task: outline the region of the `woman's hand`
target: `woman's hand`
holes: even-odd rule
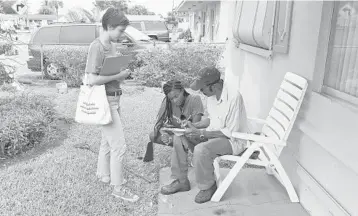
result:
[[[121,71],[118,75],[118,80],[122,81],[123,80],[127,78],[131,73],[132,72],[128,69],[127,69],[123,71]]]
[[[194,127],[189,127],[191,128],[187,128],[184,133],[186,136],[191,137],[197,137],[201,135],[201,130],[197,129]]]
[[[171,136],[167,133],[166,132],[162,132],[161,139],[162,140],[164,144],[169,145],[170,144],[172,140],[171,141]]]

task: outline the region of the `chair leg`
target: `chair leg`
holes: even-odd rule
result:
[[[222,181],[220,173],[220,164],[219,166],[220,157],[218,157],[214,160],[214,164],[213,162],[215,172],[216,180],[217,187],[219,187]]]
[[[289,178],[282,165],[278,159],[277,156],[272,153],[270,149],[265,146],[263,146],[263,147],[265,151],[268,155],[270,159],[270,163],[276,168],[277,172],[288,194],[291,201],[292,202],[299,202],[299,199],[297,194]],[[276,172],[275,170],[271,170],[274,172]]]
[[[241,169],[247,161],[251,155],[257,148],[257,144],[253,143],[245,152],[240,158],[241,159],[237,162],[236,163],[222,182],[214,194],[211,199],[211,201],[215,202],[219,202],[226,191],[230,185]]]

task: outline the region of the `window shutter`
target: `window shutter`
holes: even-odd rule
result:
[[[276,52],[284,53],[288,53],[290,32],[291,22],[292,13],[293,1],[291,0],[285,0],[287,1],[280,0],[282,1],[277,1],[276,10],[275,26],[275,30],[273,42],[274,42],[273,47],[273,51]]]
[[[234,36],[240,43],[260,48],[267,50],[271,50],[271,41],[272,29],[274,14],[274,1],[239,1],[237,4],[237,13],[234,24],[233,32]]]

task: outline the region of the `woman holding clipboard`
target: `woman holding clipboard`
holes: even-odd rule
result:
[[[163,84],[163,91],[165,95],[157,116],[157,121],[154,127],[154,131],[149,134],[150,141],[147,145],[146,153],[143,159],[144,162],[149,162],[153,160],[153,143],[161,144],[164,145],[173,146],[175,141],[174,134],[167,131],[162,130],[163,128],[168,127],[181,128],[186,121],[194,122],[199,122],[204,114],[204,109],[202,101],[199,95],[192,95],[187,92],[181,82],[177,80],[171,80]],[[192,146],[187,147],[193,152],[194,146],[193,144]],[[195,143],[197,141],[191,140]]]
[[[127,26],[129,25],[129,21],[123,13],[114,8],[109,8],[103,16],[102,21],[103,33],[96,39],[92,42],[89,48],[85,70],[87,82],[90,85],[105,85],[107,98],[111,109],[112,123],[102,126],[102,138],[99,151],[97,171],[97,176],[103,183],[109,183],[114,186],[114,189],[112,195],[127,201],[134,202],[140,198],[131,192],[130,189],[125,186],[125,182],[123,170],[123,161],[126,150],[126,144],[119,110],[120,108],[120,97],[122,93],[120,86],[120,82],[130,75],[129,70],[125,70],[115,75],[105,76],[100,74],[105,58],[112,57],[117,55],[116,48],[113,42],[117,41],[125,31]]]

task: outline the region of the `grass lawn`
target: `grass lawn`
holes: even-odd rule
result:
[[[122,118],[124,122],[127,145],[126,164],[130,172],[125,173],[130,186],[141,198],[136,204],[127,203],[115,198],[110,195],[112,188],[108,185],[98,182],[95,175],[97,159],[97,153],[100,140],[100,130],[96,127],[81,125],[73,122],[68,131],[67,136],[63,136],[63,144],[49,149],[36,157],[25,159],[10,165],[0,164],[0,215],[85,215],[157,215],[157,201],[159,181],[158,173],[160,168],[169,165],[169,157],[171,148],[159,145],[155,146],[155,160],[150,163],[144,163],[136,158],[143,155],[148,141],[148,134],[152,129],[158,108],[163,96],[159,89],[130,86],[125,86],[122,101]],[[56,89],[48,87],[28,87],[27,91],[31,90],[36,93],[51,96],[60,115],[66,118],[74,118],[78,89],[70,89],[67,94],[57,94]],[[88,144],[94,152],[85,149],[75,148],[76,145]],[[137,175],[141,175],[152,182],[145,180]]]

